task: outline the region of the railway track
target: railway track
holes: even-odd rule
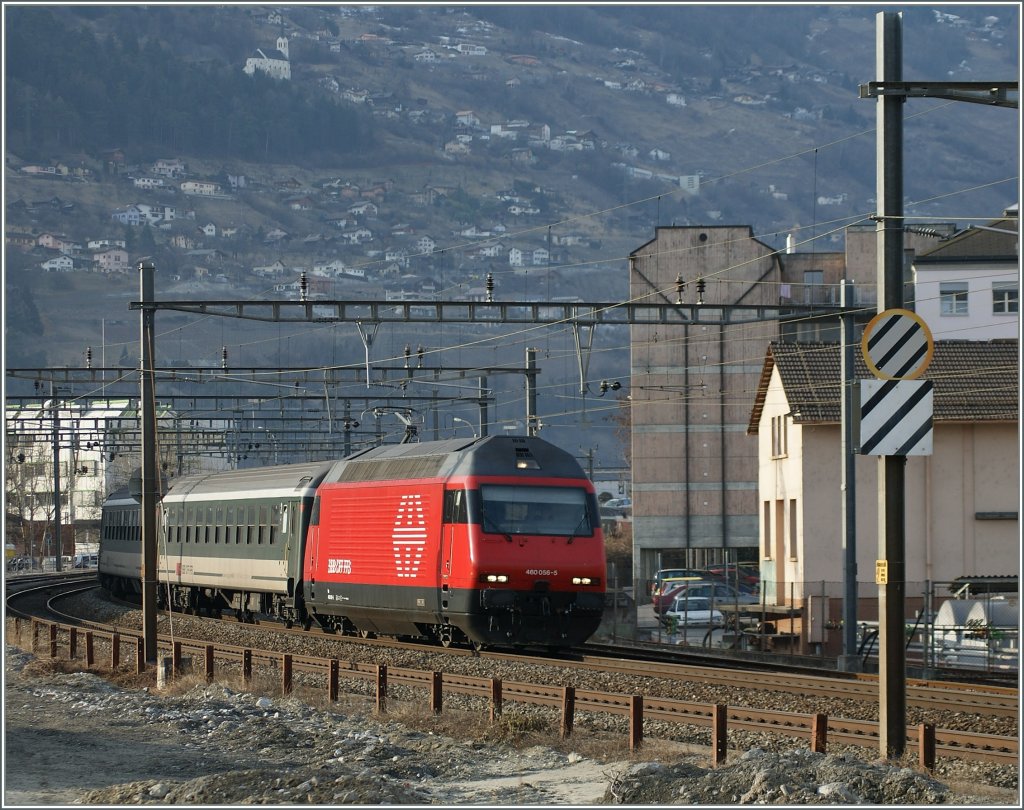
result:
[[[505,681],[504,699],[566,710],[566,700],[578,710],[631,717],[631,726],[638,713],[647,722],[714,728],[717,722],[727,722],[731,730],[803,738],[817,745],[818,735],[826,735],[832,744],[877,747],[878,721],[733,705],[723,707],[675,698],[573,688],[571,700],[566,687],[534,682],[547,667],[578,672],[577,677],[556,676],[560,682],[586,683],[618,676],[662,683],[701,683],[732,687],[747,695],[766,690],[801,696],[792,702],[802,707],[814,696],[877,705],[878,684],[860,676],[831,677],[632,660],[589,651],[571,656],[532,656],[514,652],[457,650],[391,639],[364,639],[309,632],[274,624],[246,625],[230,620],[202,619],[188,631],[201,636],[215,628],[222,634],[224,625],[268,631],[282,638],[281,650],[245,648],[201,638],[161,637],[161,646],[180,656],[183,649],[205,666],[208,678],[213,676],[215,659],[237,661],[244,669],[253,663],[279,671],[290,689],[293,676],[328,682],[336,695],[338,678],[371,681],[380,676],[379,666],[354,660],[354,649],[371,647],[368,661],[381,658],[372,651],[409,651],[450,660],[473,658],[476,671],[491,672],[508,665],[518,672],[536,672],[527,681]],[[73,650],[74,628],[85,626],[126,641],[134,637],[131,631],[70,614],[57,603],[96,587],[87,576],[27,584],[7,598],[10,615],[28,616],[49,623],[50,656],[60,654],[62,626]],[[942,682],[908,683],[908,703],[925,713],[954,711],[981,717],[1017,719],[1017,696],[1004,688]],[[1018,738],[966,730],[934,727],[933,747],[942,756],[1009,764],[1018,761]],[[447,672],[439,673],[434,662],[426,668],[388,667],[393,682],[419,690],[427,689],[439,703],[442,676],[446,692],[486,699],[494,690],[495,678]],[[323,657],[280,651],[304,639],[320,643]]]
[[[477,657],[484,661],[507,662],[535,666],[554,666],[584,674],[588,672],[733,687],[745,691],[769,689],[794,695],[857,701],[877,706],[879,691],[877,676],[850,673],[810,674],[781,665],[768,668],[761,664],[743,666],[742,662],[731,660],[728,667],[719,661],[699,665],[664,660],[664,654],[656,650],[646,657],[638,650],[590,644],[583,650],[562,655],[532,654],[516,651],[445,648],[410,640],[340,636],[316,630],[306,631],[273,622],[264,622],[258,625],[243,625],[231,618],[221,619],[191,617],[198,620],[238,628],[255,627],[291,638],[317,638],[328,644],[355,644],[386,649],[443,654],[452,658]],[[1016,689],[979,684],[914,679],[907,682],[907,705],[925,712],[960,712],[988,717],[1017,719],[1019,715],[1019,695]],[[95,585],[91,576],[65,577],[38,583],[24,598],[40,598],[33,593],[49,595],[44,614],[36,617],[60,622],[104,629],[108,626],[58,610],[53,603]],[[9,597],[8,610],[15,612]]]

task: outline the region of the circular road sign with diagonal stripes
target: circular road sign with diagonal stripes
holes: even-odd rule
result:
[[[913,380],[919,378],[928,368],[934,352],[934,343],[930,330],[922,318],[912,311],[900,308],[892,308],[878,314],[866,325],[861,343],[864,359],[869,369],[876,377],[886,380]]]

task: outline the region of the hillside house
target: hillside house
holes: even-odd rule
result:
[[[126,244],[124,240],[118,239],[112,239],[103,238],[99,239],[87,240],[86,246],[88,250],[98,250],[106,248],[115,247],[126,248]]]
[[[513,247],[508,252],[508,264],[513,267],[520,267],[524,266],[524,254],[521,249]]]
[[[364,244],[373,241],[373,234],[371,230],[363,227],[341,233],[339,238],[344,244],[355,245]]]
[[[434,239],[429,236],[424,235],[417,240],[415,244],[417,251],[422,254],[428,254],[433,253],[436,247],[436,243]]]
[[[48,232],[45,232],[38,235],[35,239],[35,244],[40,247],[61,252],[68,252],[66,248],[71,242],[65,237]]]
[[[47,272],[72,272],[75,268],[73,259],[69,256],[62,254],[51,258],[41,263],[40,267]]]
[[[142,215],[138,208],[134,204],[122,209],[116,209],[111,216],[113,220],[127,226],[141,226],[144,222]]]
[[[165,179],[161,177],[137,177],[133,179],[133,185],[137,188],[145,190],[151,190],[168,187],[167,186]]]
[[[187,195],[204,196],[211,196],[220,193],[220,186],[216,183],[205,181],[185,181],[178,186],[182,192]]]
[[[117,247],[99,250],[93,253],[92,258],[95,267],[97,271],[105,273],[126,273],[131,269],[129,261],[129,254],[125,249]]]
[[[276,49],[269,49],[265,51],[258,47],[253,54],[247,58],[243,70],[245,74],[251,76],[258,72],[265,74],[275,79],[285,81],[290,80],[291,74],[289,52],[289,46],[287,37],[282,36],[277,38]]]
[[[472,110],[464,110],[455,112],[455,121],[457,125],[474,128],[480,126],[480,120]]]
[[[183,250],[189,250],[194,248],[198,245],[196,239],[191,235],[184,233],[178,233],[173,235],[169,238],[168,242],[172,247]]]
[[[278,276],[284,274],[289,268],[279,259],[268,265],[254,266],[252,269],[253,274],[264,277],[269,277]]]
[[[199,227],[199,231],[206,237],[216,237],[218,232],[217,226],[213,222],[205,224]]]
[[[5,244],[9,246],[17,248],[23,251],[27,251],[35,247],[36,241],[35,236],[27,232],[18,231],[8,228],[5,232]]]
[[[322,261],[314,262],[312,267],[311,274],[323,277],[333,278],[344,273],[347,269],[345,263],[339,259],[334,259],[329,261]]]
[[[178,158],[172,159],[157,159],[154,163],[151,168],[152,173],[163,178],[176,178],[184,176],[186,172],[186,164]]]
[[[408,250],[397,248],[390,248],[385,251],[384,257],[386,262],[394,263],[404,268],[408,268],[409,264]]]
[[[478,255],[484,258],[496,258],[504,254],[506,250],[504,243],[500,242],[496,242],[483,246],[478,250]]]
[[[142,224],[153,226],[163,223],[169,223],[175,220],[177,215],[176,208],[172,206],[160,205],[153,205],[142,203],[136,203],[134,207],[137,208],[142,218]]]
[[[347,210],[350,215],[360,217],[376,217],[378,214],[378,207],[374,202],[368,201],[364,201],[350,206]]]
[[[550,257],[550,252],[545,248],[541,247],[534,250],[531,258],[533,266],[542,266],[548,264]]]

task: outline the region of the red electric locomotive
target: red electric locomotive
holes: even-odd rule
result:
[[[542,645],[554,649],[582,643],[598,628],[603,608],[605,584],[605,552],[595,491],[574,457],[538,437],[493,436],[469,440],[450,440],[376,447],[338,462],[318,488],[307,538],[304,568],[305,607],[310,618],[329,628],[346,632],[427,637],[447,645],[466,641],[474,645]]]

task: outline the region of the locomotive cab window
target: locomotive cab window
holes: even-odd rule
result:
[[[503,485],[484,485],[480,488],[478,516],[483,530],[490,533],[584,537],[592,536],[594,532],[590,503],[592,499],[582,487],[550,487]]]
[[[466,492],[460,489],[455,490],[446,490],[444,494],[444,517],[443,519],[446,524],[464,524],[468,523],[467,501]]]

